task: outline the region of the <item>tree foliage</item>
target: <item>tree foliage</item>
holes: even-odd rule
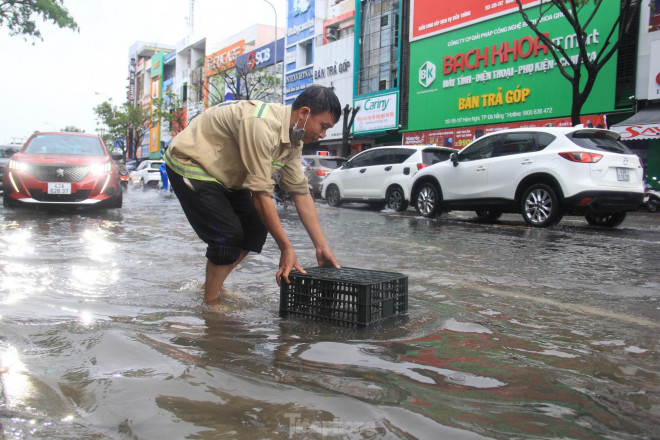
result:
[[[109,138],[107,144],[112,145],[116,143],[126,156],[127,152],[129,157],[135,157],[135,152],[142,143],[144,136],[149,132],[149,123],[151,120],[151,113],[139,106],[134,106],[127,102],[118,107],[113,105],[111,101],[105,101],[94,108],[98,122],[106,128],[107,137]]]
[[[594,57],[590,57],[588,51],[589,40],[591,36],[590,31],[594,17],[604,3],[618,0],[541,0],[537,6],[524,10],[520,0],[516,0],[521,16],[525,22],[534,32],[548,49],[561,73],[572,85],[572,99],[571,116],[572,124],[576,125],[580,123],[581,110],[593,89],[594,84],[600,71],[615,54],[624,35],[630,31],[639,12],[640,0],[620,0],[620,11],[618,15],[610,17],[611,24],[606,33],[600,32],[600,36],[604,38],[600,49]],[[568,21],[575,34],[579,52],[577,56],[573,56],[567,52],[562,43],[543,31],[539,30],[538,26],[546,15],[555,13],[558,9],[563,15],[564,19]],[[537,10],[533,19],[529,17],[530,12]]]
[[[273,66],[255,69],[250,67],[247,62],[242,63],[238,62],[236,66],[229,68],[223,65],[211,66],[211,70],[214,74],[207,76],[203,86],[208,105],[214,105],[225,101],[229,95],[231,100],[259,100],[267,102],[279,102],[281,98],[279,90],[281,86],[281,76],[273,70]]]
[[[63,4],[63,0],[0,0],[0,27],[7,27],[11,36],[22,35],[27,41],[27,37],[32,37],[38,39],[43,40],[41,33],[37,27],[37,20],[49,21],[61,28],[68,28],[75,31],[79,30],[78,25]]]
[[[61,131],[66,132],[71,132],[84,133],[84,130],[71,125],[67,125],[69,126],[65,126]]]

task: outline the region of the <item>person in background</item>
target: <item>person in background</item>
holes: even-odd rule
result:
[[[341,112],[339,100],[330,88],[313,85],[304,90],[290,106],[256,101],[229,101],[210,108],[192,120],[190,124],[174,138],[164,156],[170,183],[192,228],[207,245],[206,280],[204,286],[205,302],[210,303],[222,298],[225,280],[250,251],[260,253],[269,231],[281,251],[279,266],[275,275],[278,286],[282,281],[289,283],[288,275],[292,269],[305,273],[298,262],[296,254],[282,226],[272,198],[274,183],[272,176],[279,171],[281,175],[279,184],[290,193],[300,219],[307,231],[315,248],[317,261],[320,266],[339,267],[323,233],[301,164],[302,145],[324,138],[327,130],[338,122]]]

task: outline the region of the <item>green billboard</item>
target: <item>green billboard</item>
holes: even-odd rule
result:
[[[572,100],[571,83],[561,74],[560,69],[548,49],[523,20],[519,13],[515,12],[412,43],[410,62],[410,98],[408,131],[491,124],[506,122],[563,117],[570,115]],[[614,109],[616,70],[616,55],[600,71],[592,92],[582,109],[583,114],[608,112]],[[587,28],[587,55],[593,60],[603,48],[618,11],[619,1],[610,0],[603,2]],[[570,57],[576,58],[579,51],[574,31],[561,13],[554,9],[544,15],[538,28],[563,48]],[[593,11],[593,5],[589,4],[578,13],[584,22]],[[525,10],[530,18],[538,17],[538,6]],[[587,73],[583,68],[583,81]]]

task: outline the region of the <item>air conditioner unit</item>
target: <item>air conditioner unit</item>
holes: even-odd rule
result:
[[[331,28],[327,28],[326,31],[326,39],[329,41],[335,41],[337,40],[339,35],[339,31],[336,29]]]

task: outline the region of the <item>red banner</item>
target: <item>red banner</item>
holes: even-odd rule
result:
[[[557,118],[553,119],[549,119],[530,121],[515,122],[482,126],[431,130],[403,133],[403,145],[410,145],[433,144],[435,145],[455,148],[460,149],[466,146],[483,135],[506,129],[538,127],[568,127],[572,126],[570,118]],[[606,128],[606,120],[604,115],[590,115],[581,117],[581,122],[585,127]]]
[[[518,10],[517,0],[463,0],[459,1],[413,0],[411,6],[411,41],[426,37],[450,30],[456,29],[471,24],[489,19],[493,17],[510,13]],[[538,2],[538,0],[521,0],[522,6],[526,7]]]

